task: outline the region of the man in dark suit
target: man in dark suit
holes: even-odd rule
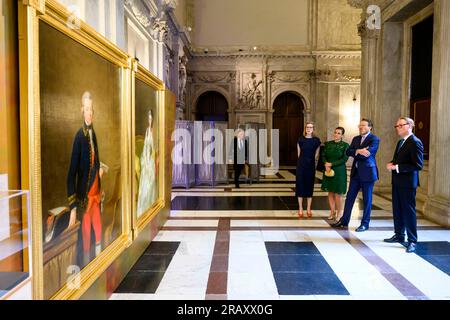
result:
[[[239,177],[246,163],[248,163],[249,156],[248,153],[248,143],[245,137],[245,133],[243,129],[238,129],[236,136],[233,140],[233,157],[234,179],[235,187],[240,189],[239,182]]]
[[[352,208],[359,192],[362,188],[364,207],[364,211],[360,226],[355,231],[360,232],[366,231],[369,227],[372,202],[372,195],[374,184],[378,179],[378,170],[375,157],[379,146],[380,139],[371,132],[373,128],[373,124],[371,120],[363,118],[360,122],[359,127],[360,135],[353,138],[350,146],[346,152],[347,156],[354,158],[353,164],[351,170],[349,190],[347,194],[342,218],[336,223],[331,226],[336,227],[347,227],[350,221]]]
[[[412,132],[414,125],[414,121],[406,117],[402,117],[398,119],[395,127],[399,136],[402,138],[397,144],[395,152],[392,161],[387,164],[387,169],[392,171],[392,200],[394,224],[394,229],[395,233],[393,237],[384,240],[385,242],[392,243],[398,242],[403,243],[405,239],[405,229],[408,239],[406,252],[413,252],[416,250],[417,238],[416,201],[416,190],[419,185],[419,172],[423,167],[423,151],[424,153],[423,143]]]

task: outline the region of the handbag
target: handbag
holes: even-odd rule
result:
[[[333,169],[329,169],[331,170],[326,170],[324,174],[325,176],[330,177],[334,177],[335,173]]]

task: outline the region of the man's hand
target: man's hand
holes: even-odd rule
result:
[[[386,167],[387,167],[387,170],[392,171],[392,170],[396,170],[396,165],[391,162],[389,163],[388,163]]]
[[[361,149],[357,149],[356,152],[356,154],[358,154],[362,155],[366,157],[368,157],[372,154],[368,151],[368,147]]]
[[[73,208],[70,213],[70,218],[68,228],[72,227],[76,222],[76,208]]]

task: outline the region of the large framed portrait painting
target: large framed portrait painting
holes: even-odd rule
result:
[[[122,154],[124,147],[122,141],[122,94],[123,68],[119,65],[92,50],[44,21],[39,21],[40,119],[41,141],[41,174],[42,196],[44,285],[44,298],[50,298],[64,285],[71,274],[84,268],[122,234]]]

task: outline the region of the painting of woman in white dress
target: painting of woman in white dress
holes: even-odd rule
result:
[[[148,114],[148,128],[146,129],[143,150],[139,160],[139,166],[140,170],[138,199],[137,210],[137,216],[139,217],[149,209],[156,200],[157,195],[156,174],[156,159],[157,157],[153,137],[153,117],[151,109]]]

